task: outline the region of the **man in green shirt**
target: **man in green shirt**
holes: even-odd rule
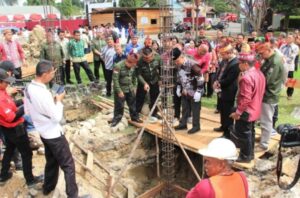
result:
[[[129,109],[131,120],[142,124],[142,120],[139,119],[139,115],[136,111],[135,103],[134,84],[135,84],[134,69],[138,60],[138,55],[133,53],[132,53],[127,56],[126,60],[124,60],[118,63],[114,66],[113,71],[114,105],[114,116],[111,125],[113,127],[117,125],[121,120],[124,112],[124,101],[126,100]]]
[[[136,71],[138,79],[137,93],[135,94],[137,95],[136,106],[137,112],[140,113],[144,104],[145,95],[146,95],[148,91],[150,94],[150,109],[151,109],[155,102],[158,96],[160,91],[159,86],[160,77],[161,59],[160,55],[156,54],[151,48],[147,47],[142,49],[142,56],[139,60],[137,64],[137,68]],[[154,111],[152,116],[156,117],[160,119],[162,118],[157,114],[157,107]]]
[[[265,43],[257,46],[257,52],[265,61],[260,68],[266,79],[266,87],[265,92],[263,98],[262,109],[260,121],[261,129],[262,130],[260,144],[256,149],[257,152],[262,151],[266,151],[268,148],[269,142],[273,128],[273,118],[275,107],[279,101],[279,97],[284,80],[284,68],[282,56],[277,52],[272,49],[270,43]]]
[[[77,30],[75,30],[73,34],[74,34],[74,39],[72,39],[69,43],[69,53],[72,61],[76,79],[78,84],[81,84],[82,82],[80,75],[80,67],[83,67],[88,77],[91,82],[94,81],[94,76],[87,62],[86,57],[84,51],[84,44],[83,40],[80,39],[80,32]]]
[[[101,53],[102,49],[106,44],[103,33],[99,31],[98,31],[95,38],[93,39],[91,43],[92,47],[93,54],[94,60],[94,74],[97,82],[98,81],[99,81],[100,76],[99,73],[100,66],[101,64],[104,70],[105,64],[102,58],[101,57],[102,54]]]
[[[46,42],[42,45],[40,55],[40,59],[42,59],[50,61],[53,63],[54,68],[58,69],[57,70],[55,73],[55,76],[53,81],[58,84],[65,84],[64,65],[64,55],[62,47],[59,43],[54,40],[54,36],[52,32],[47,32],[46,35]]]

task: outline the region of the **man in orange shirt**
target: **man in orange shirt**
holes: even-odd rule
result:
[[[199,150],[199,152],[204,158],[204,165],[205,171],[209,178],[201,180],[197,185],[188,192],[186,198],[248,198],[248,183],[244,174],[240,172],[235,172],[231,167],[233,163],[237,158],[237,151],[235,146],[233,142],[227,139],[223,138],[216,138],[209,143],[207,148]]]

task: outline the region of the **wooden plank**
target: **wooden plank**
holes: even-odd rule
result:
[[[163,187],[164,189],[166,185],[166,183],[165,182],[158,184],[158,185],[142,194],[143,195],[141,195],[136,198],[150,198],[155,196],[162,191]]]
[[[88,167],[92,172],[93,168],[93,160],[94,162],[93,158],[93,154],[89,149],[87,155],[86,167]]]

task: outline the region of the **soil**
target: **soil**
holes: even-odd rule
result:
[[[66,132],[66,136],[71,140],[68,142],[73,144],[72,152],[75,159],[76,169],[76,176],[80,195],[89,194],[95,198],[100,198],[105,197],[107,191],[109,174],[102,168],[94,163],[91,173],[80,165],[87,163],[87,155],[82,150],[72,143],[74,141],[86,150],[93,152],[93,158],[97,160],[108,169],[113,178],[117,176],[125,165],[130,152],[138,133],[134,127],[128,126],[128,122],[124,119],[115,129],[111,129],[108,122],[112,116],[112,110],[100,112],[96,107],[89,105],[81,101],[77,101],[76,108],[70,108],[65,112],[67,123],[64,127]],[[145,133],[142,140],[142,144],[139,145],[129,164],[128,169],[120,180],[113,192],[112,197],[136,197],[146,191],[157,185],[162,179],[157,177],[156,162],[155,138],[149,134]],[[257,160],[254,170],[244,170],[249,184],[250,198],[295,198],[300,197],[300,183],[290,190],[286,191],[279,188],[277,184],[276,175],[276,169],[277,151],[272,151],[274,155],[266,156],[269,158]],[[37,186],[35,191],[27,188],[21,171],[14,171],[14,176],[4,186],[0,186],[0,192],[1,198],[45,197],[41,192],[41,185]],[[175,153],[176,158],[175,173],[175,183],[187,189],[192,188],[198,182],[182,153],[176,146]],[[284,164],[284,175],[282,179],[283,183],[287,184],[291,179],[295,172],[300,155],[300,149],[285,149]],[[45,162],[44,156],[34,152],[33,158],[34,174],[38,175],[43,173]],[[191,152],[187,152],[199,173],[203,172],[201,165],[202,160],[200,156]],[[59,186],[60,190],[60,196],[56,197],[67,197],[64,193],[64,183]],[[163,178],[163,168],[160,166],[161,174]],[[53,197],[53,193],[48,196],[47,197]]]

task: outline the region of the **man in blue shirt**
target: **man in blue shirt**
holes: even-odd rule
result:
[[[132,50],[135,54],[136,53],[142,48],[142,46],[138,44],[138,37],[137,35],[133,35],[132,37],[131,35],[131,43],[127,44],[125,50],[125,54],[128,55]]]

